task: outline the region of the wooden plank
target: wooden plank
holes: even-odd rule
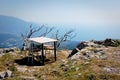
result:
[[[32,52],[32,65],[33,63],[34,58],[33,47],[33,42],[31,45],[32,50],[31,48]]]
[[[42,44],[42,62],[44,66],[44,44]]]

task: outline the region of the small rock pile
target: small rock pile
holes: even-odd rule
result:
[[[93,41],[95,40],[90,41],[86,41],[82,42],[74,49],[73,49],[72,53],[67,57],[73,60],[84,60],[82,59],[88,60],[95,57],[99,59],[106,59],[107,58],[106,53],[106,51],[107,47],[112,45],[116,42],[115,41],[111,39],[107,39],[103,41]]]

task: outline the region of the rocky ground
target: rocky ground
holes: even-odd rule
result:
[[[2,79],[9,80],[120,80],[120,45],[119,47],[117,43],[117,47],[115,47],[116,42],[115,41],[111,39],[106,39],[108,40],[100,41],[86,41],[82,42],[73,50],[72,51],[68,50],[58,50],[57,53],[57,60],[55,63],[53,56],[53,54],[47,54],[46,56],[46,60],[45,65],[39,65],[41,64],[39,60],[38,63],[35,58],[35,64],[33,65],[28,65],[27,61],[28,59],[26,54],[28,54],[28,52],[26,51],[20,51],[19,49],[15,48],[4,49],[0,49],[0,80],[4,80]]]

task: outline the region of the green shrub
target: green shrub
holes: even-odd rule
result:
[[[99,77],[99,79],[106,80],[119,80],[119,76],[112,74],[101,74]]]
[[[12,65],[7,68],[12,71],[17,71],[17,68],[13,65]]]
[[[86,74],[86,76],[87,80],[96,80],[96,74],[94,73],[90,73]]]
[[[13,63],[14,58],[11,54],[5,53],[5,55],[3,55],[0,59],[0,64],[3,65],[10,63]]]
[[[115,43],[111,46],[116,47],[120,46],[120,40],[118,39],[119,40],[115,40]]]

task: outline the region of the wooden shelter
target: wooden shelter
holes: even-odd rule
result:
[[[56,44],[57,40],[45,37],[37,37],[35,38],[30,38],[27,40],[31,42],[29,43],[34,42],[36,42],[41,44],[42,46],[42,62],[44,65],[44,44],[46,43],[53,42],[54,44],[54,58],[56,62]],[[31,49],[32,53],[32,60],[33,58],[33,48],[31,48],[32,50]],[[33,61],[32,62],[33,64]]]

